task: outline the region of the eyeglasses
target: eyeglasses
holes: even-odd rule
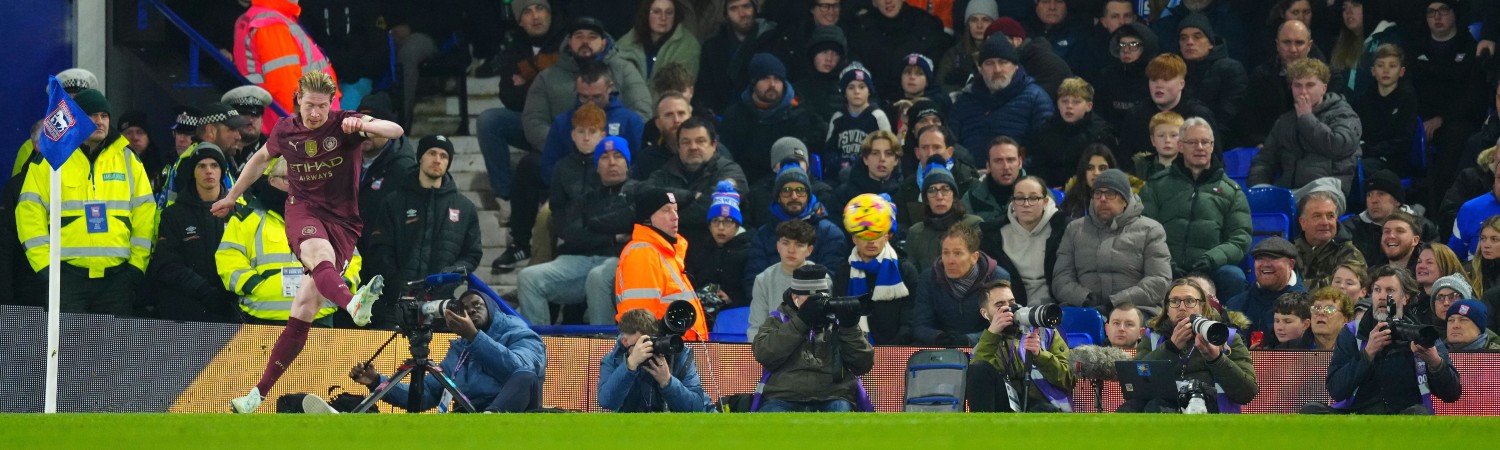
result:
[[[925,192],[931,196],[950,196],[954,194],[954,191],[946,185],[938,185],[927,188]]]
[[[1315,314],[1321,314],[1330,315],[1334,313],[1337,309],[1334,305],[1314,305],[1310,307],[1311,312]]]
[[[1426,16],[1430,18],[1435,17],[1439,15],[1445,15],[1452,14],[1453,10],[1447,6],[1439,6],[1439,7],[1426,10]]]
[[[724,217],[718,217],[710,221],[710,226],[717,227],[738,227],[738,223],[733,220],[735,219]]]
[[[1456,292],[1452,293],[1434,295],[1434,301],[1439,301],[1458,300],[1462,298],[1462,295]]]
[[[1181,141],[1181,144],[1188,147],[1210,147],[1214,144],[1214,140],[1190,140],[1188,141]]]
[[[1119,48],[1124,49],[1135,49],[1141,46],[1143,42],[1137,41],[1119,41],[1117,44]]]
[[[840,9],[841,5],[838,3],[819,3],[814,6],[814,8],[822,12],[826,12]]]
[[[1183,306],[1191,308],[1199,306],[1203,301],[1202,299],[1187,297],[1181,297],[1179,298],[1169,298],[1167,301],[1167,305],[1173,307]]]
[[[807,187],[784,187],[779,191],[783,194],[789,194],[802,195],[807,193]]]
[[[1045,197],[1038,196],[1034,197],[1013,197],[1012,201],[1017,204],[1027,206],[1039,204],[1045,200]]]
[[[1111,190],[1103,189],[1098,189],[1093,192],[1092,195],[1093,198],[1102,200],[1104,199],[1123,198],[1120,194]]]

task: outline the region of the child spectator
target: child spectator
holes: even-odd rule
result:
[[[1156,153],[1139,153],[1134,156],[1135,175],[1140,179],[1147,180],[1154,174],[1171,167],[1179,154],[1180,127],[1184,121],[1183,117],[1176,112],[1164,111],[1153,116],[1150,123],[1151,141]]]
[[[1375,60],[1371,69],[1375,82],[1368,87],[1360,98],[1357,111],[1363,132],[1362,157],[1365,172],[1367,176],[1383,169],[1390,169],[1403,178],[1412,176],[1407,157],[1412,145],[1413,129],[1416,118],[1418,103],[1416,95],[1409,83],[1403,81],[1406,72],[1403,49],[1395,44],[1383,44],[1375,50]]]
[[[891,125],[884,111],[871,105],[870,99],[876,95],[872,78],[869,72],[861,65],[854,63],[840,73],[840,88],[844,97],[844,109],[835,112],[830,121],[826,141],[822,149],[822,161],[824,177],[830,179],[843,179],[845,172],[859,157],[862,144],[869,133],[879,130],[891,131]]]

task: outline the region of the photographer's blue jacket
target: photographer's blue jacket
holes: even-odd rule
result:
[[[1340,331],[1326,377],[1327,388],[1335,407],[1356,413],[1395,414],[1415,405],[1424,405],[1431,412],[1432,400],[1423,391],[1423,382],[1431,396],[1450,403],[1458,400],[1461,394],[1460,378],[1453,365],[1445,341],[1440,339],[1435,345],[1444,366],[1433,372],[1412,353],[1409,346],[1388,345],[1387,350],[1371,361],[1364,352],[1365,343],[1357,335],[1366,335],[1376,324],[1372,313],[1367,313],[1356,331],[1352,323]]]
[[[491,320],[491,324],[470,342],[462,338],[452,340],[447,354],[440,363],[441,368],[467,397],[477,410],[482,411],[495,400],[505,383],[516,373],[527,372],[534,374],[539,383],[545,374],[546,350],[541,338],[520,318],[503,313],[492,299],[486,298]],[[425,377],[422,405],[415,409],[426,410],[437,406],[444,392],[436,378]],[[407,410],[408,385],[402,382],[381,400]],[[381,383],[388,382],[388,376],[381,375]]]
[[[666,388],[659,388],[652,376],[644,370],[631,371],[626,366],[627,350],[617,342],[614,349],[601,361],[598,390],[598,399],[600,407],[616,412],[700,412],[711,411],[711,400],[702,387],[691,348],[685,348],[682,354],[672,359],[672,379]]]

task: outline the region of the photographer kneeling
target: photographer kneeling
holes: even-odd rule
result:
[[[794,270],[791,287],[785,291],[782,303],[763,324],[752,345],[753,356],[769,374],[764,383],[758,412],[850,412],[859,402],[857,377],[868,373],[874,366],[874,350],[858,325],[861,318],[855,308],[828,306],[831,287],[825,267],[818,265],[805,265]]]
[[[981,334],[966,375],[966,394],[970,412],[1071,412],[1071,393],[1076,380],[1068,361],[1068,348],[1062,336],[1053,329],[1030,326],[1028,333],[1022,334],[1021,325],[1027,318],[1017,318],[1014,310],[1019,309],[1010,282],[999,279],[986,284],[986,299],[979,312],[990,324]]]
[[[1241,405],[1249,403],[1258,393],[1258,386],[1249,351],[1241,334],[1235,330],[1244,328],[1249,322],[1238,312],[1228,312],[1230,332],[1224,345],[1215,345],[1205,336],[1196,332],[1192,318],[1198,316],[1213,321],[1221,321],[1219,312],[1207,303],[1205,290],[1190,278],[1174,280],[1163,304],[1167,311],[1149,321],[1147,336],[1138,344],[1136,360],[1172,361],[1180,371],[1179,381],[1197,382],[1202,387],[1205,400],[1213,397],[1218,401],[1205,401],[1208,413],[1238,413]],[[1175,413],[1181,411],[1180,406],[1157,400],[1148,401],[1137,399],[1122,404],[1116,412],[1158,412]]]
[[[621,335],[615,348],[601,361],[598,391],[598,402],[601,407],[616,412],[710,412],[711,402],[701,386],[692,349],[684,346],[680,353],[671,354],[666,342],[657,343],[653,336],[660,336],[663,331],[652,311],[639,308],[626,311],[620,319],[619,327]]]
[[[1374,307],[1356,323],[1349,324],[1339,333],[1327,377],[1327,390],[1335,403],[1330,407],[1316,403],[1306,404],[1300,412],[1310,414],[1433,414],[1431,395],[1450,403],[1458,400],[1461,393],[1460,378],[1449,357],[1448,349],[1435,328],[1422,329],[1408,309],[1408,303],[1420,289],[1411,274],[1403,268],[1380,266],[1373,271],[1369,291]]]
[[[540,337],[520,318],[502,313],[494,301],[479,292],[471,290],[463,293],[458,300],[462,307],[462,314],[445,308],[444,315],[448,328],[460,337],[451,341],[448,351],[440,366],[477,409],[487,412],[518,412],[533,411],[541,408],[543,376],[545,369],[546,350]],[[428,376],[424,379],[421,405],[408,405],[408,386],[402,382],[381,400],[407,410],[425,410],[438,406],[444,390],[437,378]],[[378,373],[370,363],[354,365],[349,375],[354,380],[368,387],[372,392],[388,382],[398,382]]]

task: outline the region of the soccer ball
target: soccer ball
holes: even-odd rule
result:
[[[844,208],[844,229],[853,236],[863,240],[875,240],[889,233],[894,225],[895,207],[883,197],[877,194],[866,193],[853,198]]]

